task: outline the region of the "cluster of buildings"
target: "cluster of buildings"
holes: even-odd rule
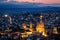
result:
[[[40,40],[41,38],[42,40],[49,40],[50,39],[50,40],[55,40],[55,37],[54,36],[52,38],[49,37],[53,34],[53,35],[57,35],[60,34],[59,32],[59,29],[60,29],[60,24],[59,23],[60,23],[59,19],[60,19],[60,16],[57,14],[54,13],[53,14],[14,14],[14,15],[8,15],[8,14],[5,14],[0,16],[0,39],[3,39],[3,40],[8,40],[9,38],[10,40],[14,40],[15,39],[15,40],[33,40],[34,39],[34,40]],[[34,37],[36,37],[36,39]],[[34,36],[34,37],[31,36]],[[31,37],[32,37],[32,38]],[[5,39],[4,39],[5,38]]]

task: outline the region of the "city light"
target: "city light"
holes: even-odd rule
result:
[[[53,16],[46,16],[46,14],[45,15],[42,14],[42,15],[35,16],[35,14],[33,14],[33,15],[32,14],[25,16],[24,15],[20,16],[20,15],[16,16],[17,14],[16,15],[7,15],[6,13],[5,15],[2,15],[3,17],[1,17],[2,19],[1,20],[2,21],[1,24],[3,24],[2,27],[0,27],[0,30],[1,32],[0,33],[3,36],[3,35],[7,35],[6,38],[10,38],[10,39],[13,39],[16,40],[17,39],[17,40],[20,39],[20,40],[25,40],[25,39],[28,40],[28,39],[35,40],[36,37],[36,40],[40,40],[40,37],[41,39],[45,39],[48,40],[51,39],[50,37],[52,37],[54,40],[57,35],[59,35],[58,28],[59,27],[59,23],[58,22],[59,20],[58,19],[60,19],[58,18],[58,19],[56,19],[56,16],[53,17]],[[48,15],[51,15],[51,14],[48,14]],[[30,15],[32,15],[31,17]],[[44,16],[46,16],[45,18]],[[23,18],[22,20],[21,18]],[[25,19],[27,19],[26,21]],[[13,20],[13,19],[15,19]],[[54,19],[52,20],[52,19]],[[55,20],[53,21],[53,20]],[[58,25],[56,26],[56,25]],[[51,36],[51,35],[53,35]],[[54,36],[56,36],[54,37]],[[56,14],[55,14],[56,15]],[[48,20],[49,20],[49,21]],[[2,31],[1,31],[2,30]],[[12,37],[12,38],[11,38]]]
[[[12,24],[12,19],[9,15],[5,14],[4,17],[8,17],[9,19],[10,24]]]
[[[8,17],[8,15],[6,14],[3,16]]]

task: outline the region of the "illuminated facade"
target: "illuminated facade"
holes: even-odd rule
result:
[[[25,23],[23,23],[22,26],[24,29],[25,31],[26,29],[27,28]]]
[[[32,23],[30,21],[30,27],[29,29],[32,33],[33,31]]]
[[[40,21],[41,22],[37,23],[36,30],[35,32],[42,33],[43,36],[47,36],[46,31],[45,33],[44,23],[42,21],[42,16],[40,16]],[[28,31],[30,32],[26,31],[25,32],[26,35],[30,35],[33,34],[34,30],[33,32],[33,26],[31,25],[33,25],[31,21],[29,25],[30,27],[31,28],[27,28],[26,23],[23,23],[22,26],[24,29],[25,30],[30,30]]]
[[[58,34],[57,29],[55,26],[53,29],[53,33],[56,34]]]
[[[43,34],[41,35],[47,36],[45,32],[44,23],[42,21],[42,16],[40,16],[40,23],[37,23],[36,30],[38,32]]]

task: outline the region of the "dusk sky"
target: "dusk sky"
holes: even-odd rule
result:
[[[0,0],[0,2],[9,2],[13,1],[20,2],[31,2],[40,3],[51,4],[55,3],[60,4],[60,0]]]

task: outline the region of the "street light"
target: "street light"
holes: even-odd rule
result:
[[[7,17],[9,16],[5,14],[4,16]]]

